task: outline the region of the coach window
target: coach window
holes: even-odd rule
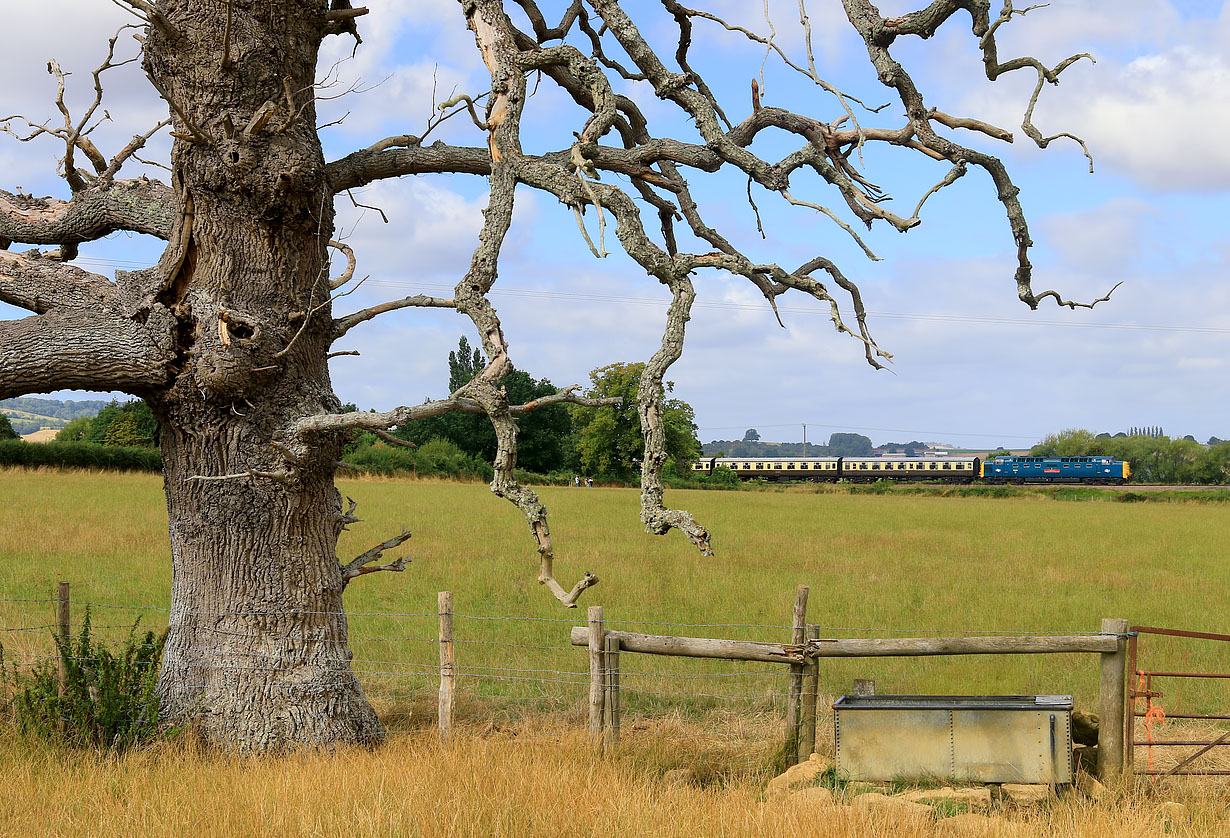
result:
[[[786,467],[788,471],[789,470],[794,470],[795,468],[795,464],[793,463],[788,463]]]
[[[773,466],[774,469],[780,470],[782,467],[780,463],[775,463]]]
[[[951,466],[951,464],[946,462],[942,464],[942,468],[945,470],[950,470]]]

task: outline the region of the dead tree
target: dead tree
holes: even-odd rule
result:
[[[1017,294],[1031,308],[1057,292],[1031,290],[1028,227],[1012,180],[1000,160],[960,139],[1012,141],[1009,131],[931,107],[891,50],[898,39],[930,37],[942,25],[972,24],[988,79],[1015,70],[1036,74],[1039,91],[1081,55],[1050,67],[1033,58],[999,59],[994,34],[1018,12],[1008,1],[994,18],[988,0],[937,0],[911,14],[885,19],[868,0],[841,0],[879,78],[904,107],[904,117],[878,117],[816,74],[805,8],[799,2],[807,56],[794,61],[769,38],[671,0],[648,12],[673,20],[679,34],[672,61],[655,52],[618,0],[571,0],[552,26],[534,0],[460,0],[456,24],[470,28],[490,75],[490,89],[456,97],[438,117],[467,113],[479,138],[472,146],[429,143],[411,134],[388,137],[334,161],[325,160],[317,132],[314,83],[320,45],[329,36],[358,37],[367,10],[336,0],[114,0],[138,17],[141,64],[170,117],[108,158],[89,138],[117,41],[94,76],[96,99],[84,114],[71,114],[58,67],[60,123],[2,122],[18,139],[61,142],[64,199],[0,191],[0,300],[32,313],[0,324],[0,398],[67,388],[125,392],[147,399],[160,421],[174,573],[170,626],[159,690],[165,720],[196,719],[208,740],[246,751],[381,739],[383,730],[351,671],[342,595],[348,581],[371,570],[402,570],[406,561],[372,564],[410,536],[398,533],[352,561],[338,561],[336,538],[356,518],[332,482],[343,438],[357,429],[379,432],[448,410],[482,412],[493,422],[499,442],[492,490],[523,511],[539,556],[539,579],[568,607],[597,579],[587,573],[569,589],[557,582],[545,507],[514,478],[518,415],[553,400],[592,404],[572,388],[531,405],[512,405],[498,383],[512,363],[499,317],[489,298],[518,187],[555,195],[598,256],[615,241],[671,295],[661,347],[646,364],[637,399],[645,440],[642,521],[651,533],[679,529],[707,554],[710,535],[692,516],[663,505],[663,376],[682,351],[698,271],[721,271],[746,278],[771,304],[793,290],[829,305],[835,328],[856,338],[874,368],[889,357],[871,337],[857,286],[823,254],[795,267],[753,260],[704,219],[686,178],[729,169],[784,201],[828,216],[871,252],[837,212],[790,187],[800,169],[819,175],[853,218],[906,231],[918,225],[925,199],[974,168],[989,176],[1018,249]],[[338,293],[354,280],[355,254],[334,239],[334,197],[377,179],[429,173],[464,173],[488,179],[491,197],[470,265],[450,299],[412,296],[342,316],[332,310]],[[477,377],[446,399],[380,413],[341,413],[327,370],[331,346],[350,329],[386,312],[409,307],[453,309],[471,320],[490,363]],[[755,83],[750,103],[722,105],[688,61],[696,28],[726,26],[760,43],[827,93],[830,114],[820,119],[762,103]],[[949,167],[908,218],[892,213],[857,161],[867,143],[886,143]],[[521,148],[530,77],[557,86],[587,114],[570,146],[535,154]],[[148,234],[167,243],[156,267],[106,278],[73,265],[78,246],[119,230]],[[642,84],[696,127],[692,140],[661,135],[621,87]],[[166,181],[119,175],[155,132],[169,123],[174,142]],[[798,149],[779,159],[760,157],[755,142],[765,132],[794,135]],[[328,274],[331,246],[344,252],[349,267],[335,279]],[[1050,143],[1031,122],[1036,90],[1021,127],[1036,143]],[[697,253],[680,248],[677,228],[703,244]],[[839,297],[854,306],[851,323],[838,312]]]

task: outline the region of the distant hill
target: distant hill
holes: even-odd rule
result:
[[[23,435],[34,433],[43,429],[60,429],[74,419],[93,416],[110,403],[104,400],[63,401],[25,397],[9,398],[0,401],[0,412],[9,417],[11,425],[18,434]]]

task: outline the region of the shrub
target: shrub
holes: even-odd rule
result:
[[[161,453],[158,449],[145,447],[117,447],[98,445],[85,442],[63,442],[29,443],[19,440],[2,440],[0,444],[0,465],[34,467],[40,466],[131,471],[160,471],[162,467]]]
[[[76,643],[53,636],[66,677],[64,690],[60,690],[56,663],[46,660],[26,674],[13,665],[8,671],[0,670],[0,676],[13,694],[10,709],[18,731],[60,744],[120,752],[155,737],[158,732],[158,700],[155,689],[166,635],[148,631],[138,639],[136,622],[125,641],[115,652],[91,638],[90,613],[88,608]]]

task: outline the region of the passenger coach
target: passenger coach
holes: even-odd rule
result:
[[[882,479],[922,481],[937,480],[959,482],[972,482],[980,474],[980,461],[977,457],[921,458],[892,457],[876,458],[825,457],[817,458],[763,458],[706,458],[694,463],[691,470],[703,474],[711,474],[715,468],[726,467],[742,479],[762,479],[775,481],[802,480],[869,482]]]
[[[996,456],[983,461],[976,457],[829,457],[807,458],[705,458],[693,463],[692,471],[710,475],[717,467],[726,467],[741,479],[761,479],[775,481],[811,480],[827,481],[872,482],[877,480],[1009,483],[1126,483],[1131,477],[1130,463],[1111,457],[1028,457]]]
[[[717,467],[727,467],[742,479],[789,480],[803,479],[836,481],[839,477],[839,467],[841,458],[827,457],[823,458],[706,458],[693,463],[692,471],[709,475]]]

